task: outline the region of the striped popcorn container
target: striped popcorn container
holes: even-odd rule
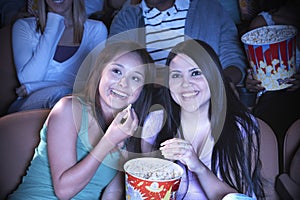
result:
[[[253,74],[254,78],[261,81],[263,86],[269,91],[280,90],[292,85],[287,83],[291,80],[291,76],[296,73],[296,37],[297,31],[295,27],[287,25],[273,25],[271,26],[266,26],[255,29],[250,31],[246,33],[241,37],[250,66],[253,70]]]
[[[158,158],[146,157],[141,158],[136,158],[128,161],[124,164],[125,178],[126,200],[146,200],[150,199],[169,200],[176,200],[176,193],[179,187],[182,175],[183,175],[183,169],[179,165],[167,160],[162,159]]]

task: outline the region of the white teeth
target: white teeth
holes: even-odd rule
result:
[[[198,94],[198,92],[194,91],[196,92],[193,92],[183,93],[182,96],[187,98],[190,97],[194,96]]]
[[[55,3],[63,3],[65,1],[63,0],[51,0]]]
[[[128,97],[128,95],[119,91],[116,90],[112,90],[112,92],[116,95],[121,96],[119,97],[124,98]]]

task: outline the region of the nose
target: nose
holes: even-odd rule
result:
[[[126,87],[128,85],[127,81],[127,77],[125,76],[124,76],[119,80],[118,84],[122,87]]]
[[[183,77],[182,84],[183,87],[189,87],[191,84],[188,78],[187,77]]]

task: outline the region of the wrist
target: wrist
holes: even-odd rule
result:
[[[114,149],[115,147],[116,146],[109,141],[105,136],[103,136],[94,148],[90,152],[93,157],[100,162],[102,162],[108,153]]]

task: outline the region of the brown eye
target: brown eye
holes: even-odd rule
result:
[[[203,73],[199,70],[194,70],[191,75],[194,76],[201,76],[202,74]]]
[[[141,80],[142,79],[136,76],[133,76],[132,79],[133,80],[137,82],[140,82]]]
[[[183,76],[179,73],[172,73],[171,76],[171,78],[181,78]]]
[[[122,72],[118,69],[115,68],[113,69],[112,70],[113,73],[118,75],[122,75]]]

